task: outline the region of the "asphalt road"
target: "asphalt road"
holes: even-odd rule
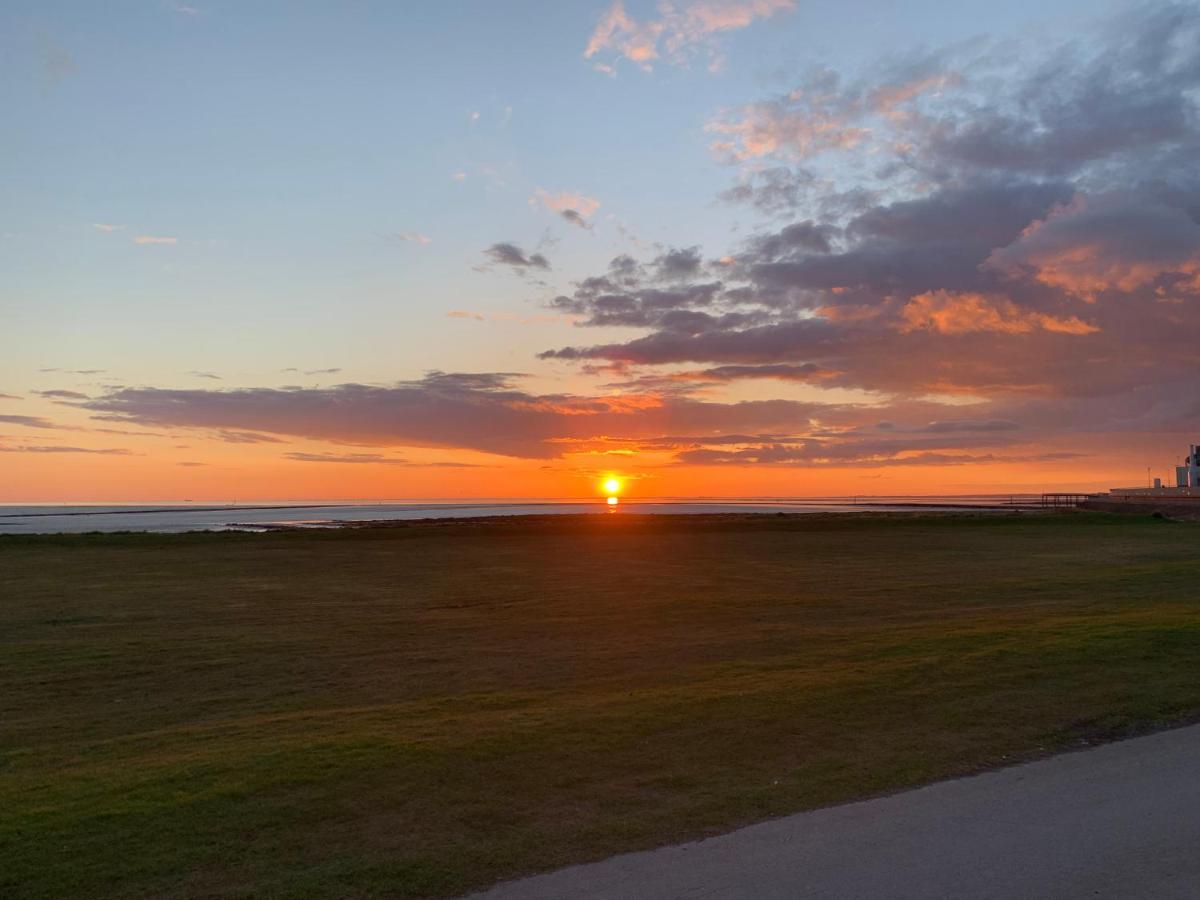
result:
[[[628,898],[983,898],[1200,898],[1200,726],[1191,726],[934,785],[896,795],[804,813],[755,825],[713,839],[622,856],[504,884],[476,896],[497,900]]]

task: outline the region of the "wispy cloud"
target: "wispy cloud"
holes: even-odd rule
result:
[[[381,236],[386,240],[407,243],[412,243],[424,246],[428,245],[432,243],[432,239],[424,234],[418,232],[411,231],[407,232],[390,232]]]
[[[178,243],[177,237],[165,236],[139,235],[132,238],[134,243],[140,245],[174,245]]]
[[[599,60],[594,64],[597,70],[610,75],[614,73],[612,62],[622,57],[648,72],[656,61],[664,60],[674,65],[686,65],[698,54],[704,56],[711,71],[720,70],[724,61],[716,42],[716,35],[745,28],[757,20],[769,18],[778,13],[795,9],[794,0],[690,0],[677,4],[666,2],[659,4],[659,17],[639,20],[629,15],[622,0],[615,0],[597,24],[585,48],[584,57],[591,60],[602,54],[609,54],[610,63]]]
[[[40,38],[43,77],[46,85],[51,88],[55,87],[76,71],[76,65],[71,55],[48,35],[43,33]]]
[[[105,223],[93,223],[92,227],[96,230],[107,233],[110,233],[121,230],[125,227],[119,224]]]
[[[578,317],[569,315],[554,315],[540,314],[529,316],[525,316],[509,313],[490,313],[486,314],[467,310],[452,310],[446,313],[447,318],[462,319],[482,322],[487,321],[518,324],[523,325],[546,324],[574,324]]]
[[[56,429],[61,428],[57,424],[43,417],[19,415],[0,415],[0,423],[42,429]]]
[[[124,448],[89,448],[69,446],[24,445],[22,446],[0,446],[0,452],[43,454],[86,454],[120,456],[132,455],[132,451]]]
[[[216,437],[225,443],[242,444],[279,443],[283,442],[280,438],[270,435],[247,431],[227,430],[219,430]]]
[[[300,452],[286,453],[285,458],[296,461],[322,463],[349,464],[373,464],[422,468],[479,468],[476,464],[447,461],[423,462],[385,456],[373,453],[350,453],[340,454]]]
[[[89,395],[81,392],[69,390],[57,389],[38,391],[39,395],[48,399],[62,401],[76,401],[89,399]]]
[[[211,380],[222,380],[220,376],[210,372],[198,370],[191,370],[186,374],[199,378]]]

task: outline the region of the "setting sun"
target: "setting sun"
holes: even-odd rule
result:
[[[603,486],[604,491],[610,495],[616,494],[621,490],[622,484],[618,478],[614,477],[609,477],[604,481]]]

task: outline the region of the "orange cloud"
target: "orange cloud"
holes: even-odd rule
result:
[[[990,332],[1006,334],[1023,334],[1038,330],[1075,335],[1084,335],[1098,332],[1098,328],[1076,317],[1060,317],[1021,308],[1005,297],[975,293],[957,293],[940,290],[913,296],[901,310],[900,332],[909,332],[922,329],[953,335],[975,332]]]
[[[701,50],[708,55],[710,71],[719,69],[724,62],[711,40],[714,34],[746,28],[756,20],[769,18],[777,13],[794,9],[794,0],[693,0],[678,7],[668,1],[659,5],[659,18],[640,21],[627,14],[622,0],[615,0],[597,24],[585,48],[584,57],[590,59],[602,51],[611,50],[649,72],[653,61],[664,57],[674,65],[685,65],[694,53]],[[606,74],[612,74],[612,67],[602,62],[594,66]]]
[[[1079,194],[1069,203],[1058,206],[1048,215],[1031,223],[1011,245],[992,252],[986,265],[1014,277],[1031,276],[1036,282],[1072,293],[1090,302],[1104,291],[1132,292],[1155,284],[1164,277],[1175,279],[1182,290],[1195,291],[1200,284],[1200,227],[1184,210],[1126,195],[1114,194],[1092,198]]]

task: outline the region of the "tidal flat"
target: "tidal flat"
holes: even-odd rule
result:
[[[520,517],[315,532],[0,536],[0,895],[9,898],[116,897],[394,897],[454,895],[513,876],[725,831],[751,821],[872,795],[1187,721],[1200,717],[1200,526],[1147,517],[1073,513]]]

